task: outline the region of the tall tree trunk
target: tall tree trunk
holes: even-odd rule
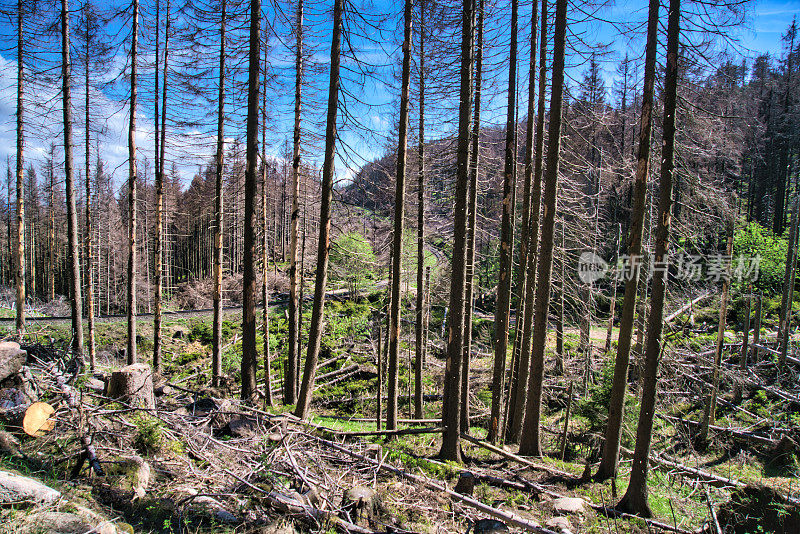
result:
[[[540,456],[542,452],[540,437],[541,404],[543,384],[544,354],[547,331],[554,243],[554,231],[557,202],[558,173],[561,139],[562,113],[562,99],[563,95],[567,8],[567,0],[557,0],[556,5],[554,39],[553,68],[553,76],[548,134],[549,138],[543,200],[543,218],[541,228],[541,242],[537,272],[537,284],[534,311],[533,349],[531,353],[527,404],[522,435],[520,441],[520,454]]]
[[[136,288],[137,254],[137,176],[136,153],[136,119],[137,97],[137,62],[139,23],[139,0],[133,0],[130,92],[129,125],[128,135],[129,181],[128,265],[127,282],[127,360],[128,364],[136,363],[137,359]]]
[[[512,0],[508,90],[504,160],[504,173],[500,245],[499,276],[497,291],[494,327],[494,362],[506,361],[507,353],[511,292],[511,281],[513,266],[513,246],[512,193],[515,174],[515,131],[516,89],[518,0]],[[518,313],[517,328],[521,326]]]
[[[442,459],[460,462],[462,457],[460,443],[460,410],[464,323],[465,273],[468,187],[469,175],[469,149],[471,137],[470,125],[472,97],[472,76],[474,63],[472,42],[473,36],[475,4],[473,0],[469,0],[463,3],[462,14],[462,30],[460,80],[459,127],[458,134],[456,195],[454,213],[454,234],[451,285],[449,303],[450,314],[447,326],[448,333],[442,411],[442,420],[445,428],[439,455]]]
[[[87,21],[86,32],[86,47],[84,60],[85,64],[84,80],[85,86],[85,129],[84,133],[85,151],[85,236],[86,290],[88,334],[88,341],[87,345],[89,356],[90,370],[94,373],[96,362],[95,332],[94,317],[95,312],[94,303],[94,287],[92,275],[93,258],[92,239],[92,220],[91,213],[92,209],[91,194],[90,141],[90,51],[89,43],[91,38],[88,20],[94,15],[90,11],[88,2],[84,7]]]
[[[730,269],[731,265],[729,261],[724,275],[719,315],[718,328],[712,376],[712,389],[707,396],[704,410],[704,414],[700,434],[700,438],[701,442],[707,442],[709,430],[709,425],[714,424],[717,400],[719,392],[719,372],[721,363],[727,314],[727,310],[730,282]],[[727,240],[726,257],[730,258],[732,254],[734,235],[734,222],[730,221],[728,225],[727,234]]]
[[[170,22],[170,2],[167,0],[166,9],[165,37],[163,67],[163,81],[161,112],[160,139],[156,139],[160,145],[157,160],[157,167],[155,176],[156,214],[156,242],[154,302],[154,319],[153,324],[154,336],[153,359],[153,371],[159,371],[161,366],[162,348],[162,334],[161,330],[162,318],[164,247],[164,195],[163,191],[166,139],[167,88]],[[156,73],[157,69],[158,56],[156,56]],[[156,91],[156,101],[159,96]]]
[[[273,402],[271,388],[270,345],[269,332],[269,299],[268,276],[267,201],[267,171],[266,148],[266,109],[267,105],[266,96],[268,57],[268,51],[267,47],[269,40],[268,30],[269,26],[267,25],[264,32],[264,56],[261,111],[261,146],[262,180],[261,211],[262,241],[262,300],[263,304],[262,325],[262,334],[264,358],[264,397],[266,406],[272,406]]]
[[[261,28],[261,0],[250,0],[250,23],[248,79],[248,100],[246,130],[246,159],[243,264],[243,289],[242,350],[241,373],[242,381],[241,398],[245,401],[253,401],[256,395],[256,380],[257,358],[255,308],[256,294],[256,203],[258,184],[258,151],[259,109]]]
[[[298,231],[300,211],[299,203],[300,189],[300,170],[301,158],[300,151],[301,129],[301,104],[303,68],[303,26],[304,4],[303,0],[298,0],[295,29],[296,35],[294,118],[293,147],[292,180],[292,200],[290,248],[290,268],[289,272],[290,290],[288,309],[289,314],[288,325],[288,354],[285,368],[284,393],[284,404],[295,404],[297,395],[296,384],[296,375],[299,368],[300,342],[300,332],[299,325],[302,306],[298,299],[298,247],[299,235]]]
[[[418,146],[418,193],[417,230],[417,283],[415,325],[415,380],[414,403],[414,418],[423,419],[423,393],[422,382],[424,355],[425,349],[424,315],[426,283],[424,278],[425,214],[425,74],[425,0],[419,0],[420,15],[419,80],[419,123]]]
[[[642,258],[642,238],[646,208],[647,186],[651,141],[653,101],[657,51],[659,0],[649,0],[647,39],[645,54],[644,82],[638,144],[637,166],[634,181],[633,206],[629,233],[627,239],[627,252],[632,272],[626,281],[612,386],[601,464],[595,478],[601,480],[615,476],[618,466],[625,397],[627,390],[628,372],[640,271],[631,263]]]
[[[604,352],[608,354],[611,348],[616,304],[617,296],[618,284],[615,280],[611,281],[613,285],[610,303],[609,316],[606,335],[606,339],[604,348]],[[615,241],[615,249],[614,264],[618,259],[620,254],[621,240],[621,223],[618,223]]]
[[[62,45],[62,100],[64,135],[65,173],[68,236],[70,277],[70,295],[72,318],[72,351],[82,362],[83,356],[82,299],[80,256],[80,249],[78,233],[78,224],[75,194],[73,160],[73,137],[71,105],[71,74],[69,8],[68,0],[62,0],[61,5]]]
[[[17,221],[15,261],[16,281],[16,331],[17,339],[21,341],[25,328],[26,280],[25,265],[25,221],[24,198],[24,62],[24,37],[23,32],[24,0],[18,0],[17,5],[17,97],[16,120],[16,217]]]
[[[755,315],[755,319],[753,335],[752,350],[752,356],[751,356],[753,364],[758,363],[758,346],[760,343],[760,334],[762,319],[762,294],[759,292],[757,296]]]
[[[391,300],[389,323],[388,393],[386,430],[393,430],[397,428],[398,406],[398,380],[401,302],[400,293],[404,218],[407,139],[408,141],[408,121],[410,90],[410,67],[412,24],[412,0],[405,0],[404,15],[404,32],[400,112],[395,198],[394,203],[395,207],[393,237],[393,244]]]
[[[464,339],[463,343],[462,368],[461,399],[460,403],[462,432],[469,432],[469,382],[472,336],[472,318],[474,306],[474,288],[475,244],[477,201],[478,173],[480,158],[480,123],[483,46],[484,0],[477,0],[478,4],[475,56],[475,78],[474,109],[471,139],[470,166],[470,180],[468,198],[466,260],[465,270],[466,276],[465,282]]]
[[[795,199],[794,203],[787,255],[780,313],[778,334],[779,350],[779,354],[778,363],[780,368],[784,368],[788,349],[788,343],[790,332],[790,327],[793,304],[793,293],[795,281],[795,275],[797,260],[797,244],[800,231],[800,216],[797,215],[800,210],[800,200]]]
[[[322,177],[317,262],[314,298],[305,364],[301,387],[295,413],[299,418],[307,418],[312,396],[322,334],[326,284],[327,280],[330,245],[332,191],[333,187],[337,113],[340,78],[340,54],[343,7],[343,0],[334,0],[333,25],[331,48],[331,64],[326,125],[325,152]]]
[[[522,326],[523,332],[521,345],[517,361],[512,363],[511,382],[507,410],[506,437],[509,442],[517,442],[522,428],[527,392],[528,375],[530,366],[531,340],[534,310],[534,299],[536,283],[537,255],[539,236],[539,223],[542,185],[544,134],[544,124],[546,92],[547,26],[547,0],[542,0],[539,48],[539,82],[536,124],[535,153],[529,215],[528,245],[524,302],[521,307],[524,311]]]
[[[636,436],[636,441],[629,485],[625,494],[617,506],[618,509],[646,517],[651,515],[647,494],[647,475],[655,407],[658,369],[661,352],[661,336],[663,325],[663,310],[666,291],[666,277],[663,269],[656,269],[652,278],[651,308],[649,316],[641,404]],[[670,0],[667,35],[667,56],[664,89],[663,141],[661,175],[654,261],[654,265],[663,265],[668,252],[674,166],[675,118],[676,109],[679,41],[680,0]]]
[[[224,152],[225,145],[224,140],[225,102],[226,38],[227,0],[222,0],[221,5],[218,92],[217,134],[215,164],[215,191],[214,208],[215,224],[214,247],[213,276],[213,310],[212,343],[212,387],[219,387],[221,379],[222,305],[223,238],[224,210],[223,196]]]

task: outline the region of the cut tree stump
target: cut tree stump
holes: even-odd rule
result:
[[[112,373],[108,386],[108,397],[125,402],[133,406],[149,409],[155,409],[155,399],[151,368],[147,364],[137,363],[125,367]]]

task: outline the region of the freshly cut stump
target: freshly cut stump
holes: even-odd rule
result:
[[[141,363],[137,363],[125,367],[112,373],[108,386],[108,396],[113,399],[122,401],[134,406],[149,409],[155,409],[155,399],[151,368],[147,364]]]

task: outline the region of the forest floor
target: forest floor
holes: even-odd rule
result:
[[[710,528],[713,509],[725,532],[800,532],[797,500],[800,496],[796,443],[800,442],[800,412],[798,408],[798,364],[779,374],[768,351],[744,372],[736,365],[741,336],[729,333],[721,376],[723,392],[709,443],[699,443],[695,423],[702,419],[715,335],[679,330],[666,334],[649,484],[650,502],[656,523],[602,514],[602,507],[614,505],[626,489],[638,409],[638,372],[632,371],[623,436],[623,455],[617,480],[597,483],[583,476],[598,462],[610,386],[613,357],[602,354],[606,328],[593,327],[591,337],[596,347],[584,389],[585,359],[577,354],[578,331],[570,327],[565,334],[565,369],[556,373],[553,336],[548,342],[544,414],[544,458],[519,459],[509,455],[517,448],[507,443],[500,454],[464,440],[465,465],[438,462],[443,360],[434,335],[423,379],[426,421],[416,425],[401,423],[409,414],[411,344],[402,343],[400,371],[400,427],[415,433],[395,436],[376,435],[376,345],[367,303],[331,302],[312,419],[304,423],[286,415],[292,408],[280,406],[281,361],[273,357],[271,368],[276,403],[256,409],[238,403],[237,379],[240,354],[239,313],[225,314],[222,388],[208,388],[211,330],[208,318],[167,318],[164,325],[164,370],[155,377],[157,411],[143,410],[104,398],[102,382],[123,363],[125,322],[104,322],[97,325],[97,380],[77,379],[82,401],[77,411],[64,407],[52,369],[69,369],[52,348],[67,342],[67,324],[35,324],[28,341],[29,354],[42,356],[31,365],[41,398],[55,405],[56,428],[37,438],[21,436],[20,454],[0,453],[0,468],[34,477],[61,491],[64,497],[49,506],[0,506],[0,531],[37,532],[46,513],[90,513],[109,520],[117,532],[270,532],[315,531],[384,532],[465,532],[470,526],[486,533],[488,513],[446,491],[470,492],[458,483],[468,470],[475,482],[471,498],[518,520],[512,531],[534,523],[551,532],[694,532]],[[475,326],[476,351],[472,361],[471,390],[472,436],[483,442],[490,397],[492,356],[488,351],[488,324],[480,322]],[[87,465],[73,473],[82,448],[80,435],[89,432],[106,476],[93,475]],[[282,353],[285,318],[274,312],[270,322],[272,355]],[[152,348],[150,323],[139,324],[140,359],[147,361]],[[561,451],[570,382],[574,391],[563,461]],[[369,505],[352,504],[352,489]],[[742,386],[741,400],[732,392]]]

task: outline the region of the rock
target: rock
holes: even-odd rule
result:
[[[257,420],[241,417],[243,418],[237,418],[231,419],[223,430],[223,434],[229,435],[233,437],[243,438],[247,437],[251,437],[261,434]]]
[[[584,514],[586,511],[586,503],[583,498],[563,497],[552,500],[551,504],[555,512],[562,514]]]
[[[24,502],[43,503],[51,503],[57,500],[61,496],[60,492],[45,485],[33,479],[4,471],[0,471],[0,504]]]
[[[99,379],[95,378],[89,378],[85,384],[85,388],[100,394],[104,394],[106,386],[105,382]]]
[[[137,455],[119,461],[107,463],[106,474],[120,476],[117,485],[126,489],[131,489],[134,493],[134,499],[143,498],[150,481],[151,475],[150,464]]]
[[[488,519],[484,518],[477,521],[471,525],[472,532],[475,534],[493,534],[503,532],[509,532],[508,526],[504,523],[495,519]]]
[[[4,431],[0,431],[0,453],[2,453],[17,458],[22,458],[23,456],[20,449],[21,445],[20,441],[11,433]]]
[[[228,511],[224,509],[220,508],[214,512],[214,517],[219,521],[223,523],[230,523],[228,524],[238,523],[238,519],[235,515]]]
[[[95,532],[92,525],[76,514],[63,512],[55,512],[49,511],[32,514],[26,518],[25,524],[20,532],[24,534],[38,534],[42,533],[53,534],[83,534],[90,531]]]
[[[108,396],[113,399],[123,401],[134,406],[150,409],[155,409],[155,400],[152,377],[152,372],[148,364],[141,363],[137,363],[125,367],[112,373],[108,386]]]
[[[545,524],[546,528],[565,534],[571,532],[572,525],[568,517],[561,516],[550,518]]]
[[[8,341],[0,342],[0,382],[13,375],[18,373],[27,360],[27,352],[21,349],[18,343]]]
[[[292,522],[282,518],[279,518],[266,525],[261,527],[252,534],[298,534]]]

